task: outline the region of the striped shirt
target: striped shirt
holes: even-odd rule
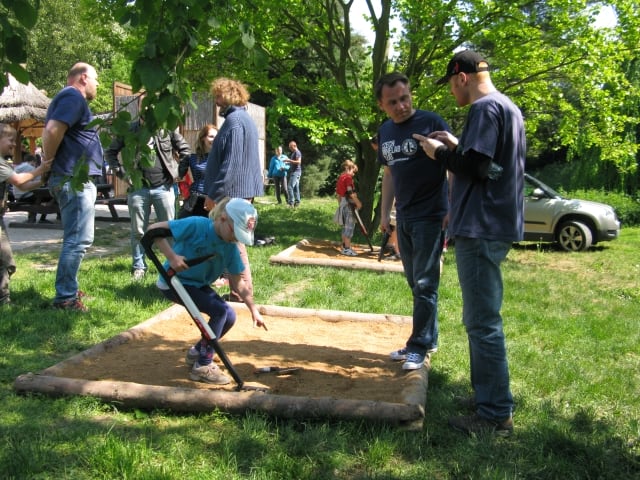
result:
[[[217,202],[226,196],[234,198],[241,198],[250,199],[264,194],[263,180],[259,152],[259,139],[257,127],[244,107],[230,106],[223,114],[225,121],[217,134],[210,151],[205,172],[204,186],[207,196]]]

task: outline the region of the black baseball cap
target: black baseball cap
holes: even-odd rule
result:
[[[489,71],[489,63],[479,54],[471,50],[467,50],[456,53],[447,66],[446,74],[436,82],[437,86],[448,82],[451,77],[461,72],[468,73],[475,73],[485,71]]]

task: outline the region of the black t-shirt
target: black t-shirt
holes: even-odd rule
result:
[[[448,212],[448,194],[445,168],[440,163],[428,158],[419,144],[411,135],[416,134],[427,135],[434,131],[450,131],[449,126],[440,116],[432,112],[417,109],[413,116],[404,122],[398,124],[389,119],[382,124],[379,130],[379,141],[378,158],[379,162],[390,168],[393,181],[398,220],[411,220],[424,219],[441,220]]]

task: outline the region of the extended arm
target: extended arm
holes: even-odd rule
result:
[[[457,148],[457,139],[447,132],[434,132],[431,138],[416,134],[412,136],[421,143],[420,144],[425,152],[430,158],[443,164],[447,169],[455,174],[462,174],[478,180],[484,180],[489,177],[492,160],[490,157],[469,149],[465,154]],[[446,133],[446,136],[440,136],[439,133]]]
[[[42,177],[51,167],[52,159],[42,160],[41,165],[31,171],[20,173],[14,173],[8,178],[8,182],[22,190],[32,190],[42,185]]]
[[[394,196],[395,195],[391,172],[389,167],[385,165],[383,174],[382,185],[381,212],[381,217],[380,228],[384,232],[390,229],[390,217]]]
[[[230,283],[232,290],[238,293],[251,313],[253,320],[254,326],[263,328],[267,330],[266,325],[258,309],[253,300],[253,296],[248,287],[241,274],[234,275],[230,275]]]
[[[168,222],[165,221],[152,224],[148,229],[143,238],[143,241],[153,241],[153,244],[159,249],[169,262],[171,268],[176,272],[183,271],[189,268],[186,262],[186,257],[179,255],[172,249],[171,244],[168,240],[172,235]]]

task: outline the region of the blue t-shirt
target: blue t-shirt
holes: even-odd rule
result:
[[[209,285],[219,278],[225,270],[234,275],[242,273],[245,267],[240,257],[240,253],[236,244],[226,242],[215,233],[213,222],[209,218],[197,216],[187,217],[187,218],[169,221],[169,227],[172,233],[174,242],[172,248],[178,254],[190,259],[214,254],[213,257],[184,271],[176,273],[182,284],[200,287]],[[166,284],[160,275],[158,282],[160,288],[166,287]],[[164,266],[166,270],[170,267],[169,262],[165,261]]]
[[[59,146],[52,164],[52,174],[57,175],[70,176],[75,165],[81,160],[89,162],[89,175],[102,175],[103,151],[99,136],[95,127],[85,128],[94,118],[86,100],[75,87],[64,87],[52,100],[47,111],[45,123],[51,119],[67,124],[68,128]]]
[[[416,134],[427,135],[434,131],[450,131],[447,123],[437,114],[422,110],[416,110],[414,115],[402,123],[395,123],[390,119],[384,122],[379,129],[379,142],[378,161],[391,169],[396,202],[397,220],[416,220],[420,219],[441,220],[448,212],[448,194],[446,176],[446,170],[440,163],[428,158],[424,151],[411,135]]]
[[[302,159],[302,155],[299,149],[296,148],[292,153],[291,151],[290,159],[298,161]],[[301,163],[297,163],[299,164],[293,164],[293,165],[293,169],[290,170],[290,174],[291,173],[301,174]],[[291,168],[292,164],[289,164]]]
[[[509,242],[522,240],[524,225],[523,221],[524,203],[524,174],[526,151],[526,142],[523,118],[520,111],[509,98],[499,92],[494,92],[479,99],[471,105],[457,149],[463,154],[473,150],[491,159],[503,168],[502,174],[498,180],[487,179],[482,181],[475,180],[463,174],[455,174],[453,179],[451,201],[451,214],[449,228],[451,235]]]

